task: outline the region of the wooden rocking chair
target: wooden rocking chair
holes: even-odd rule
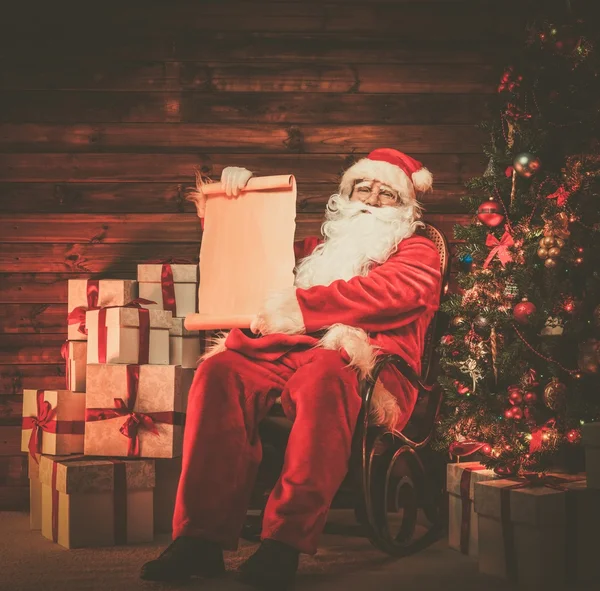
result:
[[[437,365],[435,345],[444,329],[438,311],[428,327],[422,360],[422,374],[418,376],[403,359],[395,355],[382,356],[377,362],[371,378],[361,381],[362,407],[354,437],[349,472],[336,498],[349,498],[357,520],[367,530],[367,534],[374,546],[393,556],[399,556],[414,552],[437,538],[445,523],[444,502],[444,463],[428,446],[441,404],[442,394],[440,386],[436,383]],[[382,370],[387,364],[393,364],[418,390],[417,402],[409,422],[402,432],[390,432],[382,427],[369,424],[369,412],[375,385]],[[282,461],[291,424],[284,416],[279,405],[275,405],[272,411],[259,426],[266,461],[269,449]],[[427,224],[419,233],[429,238],[436,246],[440,255],[442,279],[441,299],[446,293],[449,275],[449,249],[444,235],[432,225]],[[245,539],[254,540],[259,539],[261,523],[249,518],[242,535]],[[424,527],[418,523],[419,509],[424,515],[427,523]],[[256,497],[265,500],[266,494]]]

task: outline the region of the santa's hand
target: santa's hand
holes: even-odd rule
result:
[[[248,181],[252,177],[253,173],[249,170],[241,167],[227,167],[223,169],[221,177],[221,183],[226,195],[230,197],[237,197],[245,187]]]
[[[276,333],[287,334],[303,334],[305,330],[302,314],[295,295],[295,288],[293,287],[279,291],[270,293],[266,298],[261,308],[251,321],[250,330],[255,334],[267,335]]]

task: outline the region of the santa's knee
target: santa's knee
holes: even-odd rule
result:
[[[226,382],[230,379],[235,370],[236,362],[236,358],[239,354],[233,351],[226,350],[213,355],[200,363],[196,371],[192,385],[189,394],[190,399],[202,396],[209,392],[214,393],[218,390],[224,390],[225,393],[230,389],[226,387]]]

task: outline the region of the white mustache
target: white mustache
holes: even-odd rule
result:
[[[331,220],[344,218],[346,219],[355,217],[359,215],[369,214],[373,216],[378,220],[389,223],[404,220],[408,217],[405,209],[401,206],[389,206],[377,207],[369,205],[360,201],[351,201],[347,198],[340,195],[333,195],[328,202],[326,217]]]

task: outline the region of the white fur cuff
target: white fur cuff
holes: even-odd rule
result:
[[[305,334],[305,327],[301,310],[296,297],[296,288],[292,287],[285,290],[271,293],[266,299],[261,309],[252,321],[251,328],[252,331],[264,335],[280,333],[281,334]]]

